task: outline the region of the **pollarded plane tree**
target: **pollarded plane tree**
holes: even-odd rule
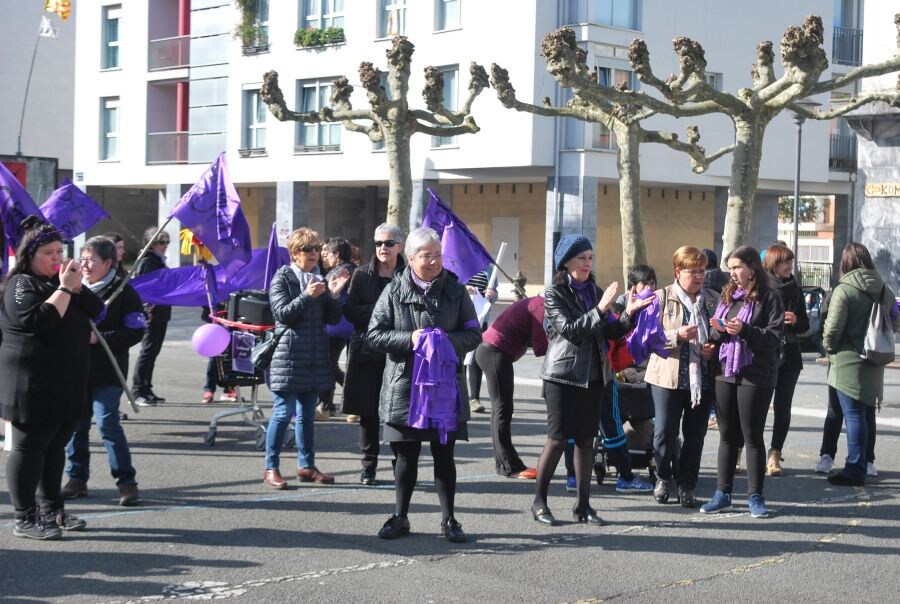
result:
[[[626,276],[631,267],[647,262],[640,197],[640,175],[639,146],[643,143],[659,143],[689,155],[694,173],[703,173],[711,162],[734,149],[733,145],[722,148],[708,156],[699,142],[699,129],[692,124],[687,130],[687,141],[680,140],[677,134],[671,132],[648,130],[641,126],[642,121],[658,113],[652,109],[645,109],[635,104],[612,101],[597,93],[595,89],[607,87],[599,84],[596,72],[592,72],[586,64],[586,52],[578,46],[573,29],[563,28],[544,36],[541,47],[541,54],[548,62],[548,68],[553,73],[551,65],[561,60],[573,62],[580,78],[558,79],[561,85],[572,89],[573,96],[565,106],[553,106],[549,98],[544,98],[543,107],[518,100],[507,70],[495,64],[491,68],[491,83],[504,107],[545,116],[565,117],[603,124],[615,134],[617,145],[617,160],[619,179],[619,199],[622,236],[623,270]],[[627,84],[623,82],[615,89],[623,93],[629,91]],[[563,59],[559,58],[560,53],[568,55]]]
[[[448,109],[443,103],[444,80],[442,72],[432,66],[425,69],[426,84],[422,92],[426,105],[426,110],[410,108],[408,102],[410,67],[414,46],[404,35],[393,38],[391,47],[386,51],[388,65],[387,80],[388,90],[382,85],[382,72],[369,62],[361,62],[359,69],[360,82],[367,94],[369,105],[368,109],[353,109],[350,99],[353,87],[345,76],[334,80],[329,107],[305,113],[288,110],[278,82],[278,72],[270,71],[265,74],[261,95],[273,115],[280,121],[295,121],[303,123],[341,123],[346,130],[366,134],[372,142],[383,142],[389,169],[389,195],[386,221],[408,229],[413,190],[412,185],[410,139],[416,133],[445,137],[478,132],[479,128],[470,113],[473,101],[489,84],[486,70],[475,62],[470,65],[470,80],[467,98],[459,110]]]
[[[758,44],[756,61],[751,71],[753,87],[740,89],[734,94],[718,90],[707,82],[705,52],[698,42],[682,36],[673,39],[673,48],[679,58],[680,72],[662,80],[653,74],[649,52],[644,41],[635,39],[629,47],[629,61],[639,81],[659,92],[662,98],[638,91],[595,86],[584,63],[579,63],[574,40],[556,35],[552,47],[545,55],[549,71],[562,86],[582,89],[581,97],[594,105],[603,101],[637,105],[647,110],[676,117],[690,117],[713,113],[726,114],[736,126],[730,185],[723,237],[723,258],[731,250],[748,242],[766,128],[775,116],[787,109],[813,119],[832,119],[868,103],[879,101],[900,107],[900,93],[875,91],[859,95],[838,106],[815,110],[796,105],[798,101],[835,90],[864,78],[900,71],[900,52],[881,62],[858,67],[841,76],[818,81],[829,65],[823,45],[823,29],[820,17],[808,16],[800,27],[792,26],[786,30],[781,43],[782,76],[775,78],[773,44],[767,40]],[[900,29],[900,18],[895,18],[895,23]]]

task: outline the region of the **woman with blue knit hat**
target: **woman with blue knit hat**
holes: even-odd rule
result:
[[[604,523],[588,503],[593,454],[593,440],[597,433],[605,386],[612,378],[608,356],[605,350],[606,340],[621,338],[631,329],[631,315],[653,302],[653,296],[641,301],[632,290],[628,297],[625,310],[618,319],[610,312],[619,290],[618,282],[611,283],[605,291],[597,286],[592,272],[593,254],[591,241],[582,235],[565,235],[555,249],[553,284],[545,291],[545,314],[549,343],[541,374],[548,417],[548,436],[539,460],[535,497],[531,510],[535,521],[553,526],[556,522],[547,505],[548,488],[568,439],[574,438],[578,499],[572,515],[578,522],[599,525]]]

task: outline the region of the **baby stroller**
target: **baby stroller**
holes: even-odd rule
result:
[[[655,409],[649,384],[641,380],[634,383],[617,379],[615,387],[618,391],[619,412],[626,438],[632,469],[647,468],[651,482],[656,483],[657,475],[653,446],[654,423]],[[610,469],[607,450],[603,442],[603,435],[599,434],[594,447],[594,471],[597,484],[602,485]],[[628,369],[618,374],[625,379],[643,378],[643,370]],[[676,444],[673,460],[673,468],[677,468],[681,442],[679,438]]]

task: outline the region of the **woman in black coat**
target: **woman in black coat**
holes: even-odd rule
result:
[[[373,349],[387,354],[378,412],[384,425],[384,440],[388,441],[396,457],[395,474],[396,509],[377,535],[384,539],[393,539],[409,533],[408,509],[417,478],[418,461],[422,442],[429,442],[434,463],[435,482],[443,517],[441,528],[443,536],[451,542],[464,542],[466,538],[461,526],[453,516],[456,484],[454,450],[455,440],[468,440],[466,423],[469,418],[465,381],[461,362],[465,354],[481,343],[481,333],[473,304],[465,289],[453,273],[443,269],[440,239],[432,228],[420,228],[412,232],[406,242],[405,251],[409,266],[383,290],[374,309],[367,334],[368,343]],[[443,331],[456,357],[455,430],[445,434],[445,442],[441,442],[441,435],[436,428],[420,429],[411,426],[410,405],[413,386],[414,353],[425,328],[438,328]]]
[[[90,366],[90,321],[101,314],[103,305],[99,298],[82,285],[78,262],[72,259],[63,261],[63,235],[52,226],[31,217],[22,222],[25,232],[17,249],[15,266],[8,275],[3,287],[0,326],[4,336],[0,351],[0,412],[12,424],[12,450],[7,459],[7,480],[15,517],[14,536],[43,540],[60,538],[61,530],[84,530],[86,522],[64,512],[64,502],[60,492],[65,458],[65,447],[77,423],[88,411],[88,381]],[[38,486],[42,494],[39,511],[36,500]]]
[[[594,257],[591,242],[583,235],[567,235],[559,241],[554,254],[554,284],[545,291],[545,325],[549,342],[541,373],[548,418],[548,435],[537,466],[536,491],[531,511],[536,522],[555,526],[556,522],[546,503],[549,485],[569,437],[575,440],[575,464],[578,498],[572,514],[578,522],[600,525],[604,523],[589,504],[590,475],[592,467],[593,443],[600,427],[601,405],[608,405],[606,384],[611,383],[612,376],[606,340],[622,338],[631,329],[631,316],[654,299],[638,300],[632,289],[620,318],[616,319],[611,310],[618,293],[618,283],[614,282],[604,291],[595,284],[592,270]]]
[[[343,394],[343,412],[348,415],[348,422],[357,419],[360,425],[359,436],[359,446],[363,456],[360,482],[364,485],[374,485],[379,451],[379,430],[378,401],[384,373],[385,355],[374,351],[366,344],[366,331],[376,303],[383,289],[406,267],[400,253],[403,245],[402,234],[398,227],[385,223],[376,228],[374,235],[375,252],[370,263],[354,272],[350,284],[343,312],[345,317],[353,324],[354,330],[350,343]]]
[[[768,247],[762,264],[772,277],[772,283],[782,302],[784,309],[784,335],[773,402],[773,419],[772,438],[767,460],[767,474],[771,476],[780,476],[784,472],[781,466],[783,446],[790,426],[792,398],[803,366],[799,340],[799,335],[809,330],[809,323],[804,296],[800,286],[793,274],[794,253],[785,246],[776,244]]]

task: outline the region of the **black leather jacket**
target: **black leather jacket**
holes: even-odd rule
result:
[[[618,339],[628,333],[632,326],[630,316],[624,312],[618,320],[608,322],[609,313],[601,314],[597,308],[585,309],[583,303],[568,284],[564,282],[555,284],[545,291],[545,327],[549,342],[540,377],[545,380],[584,388],[588,387],[592,364],[600,363],[605,383],[611,375],[608,356],[601,352],[599,360],[595,358],[595,350],[603,351],[607,339]],[[594,285],[598,302],[603,294],[602,289]]]

